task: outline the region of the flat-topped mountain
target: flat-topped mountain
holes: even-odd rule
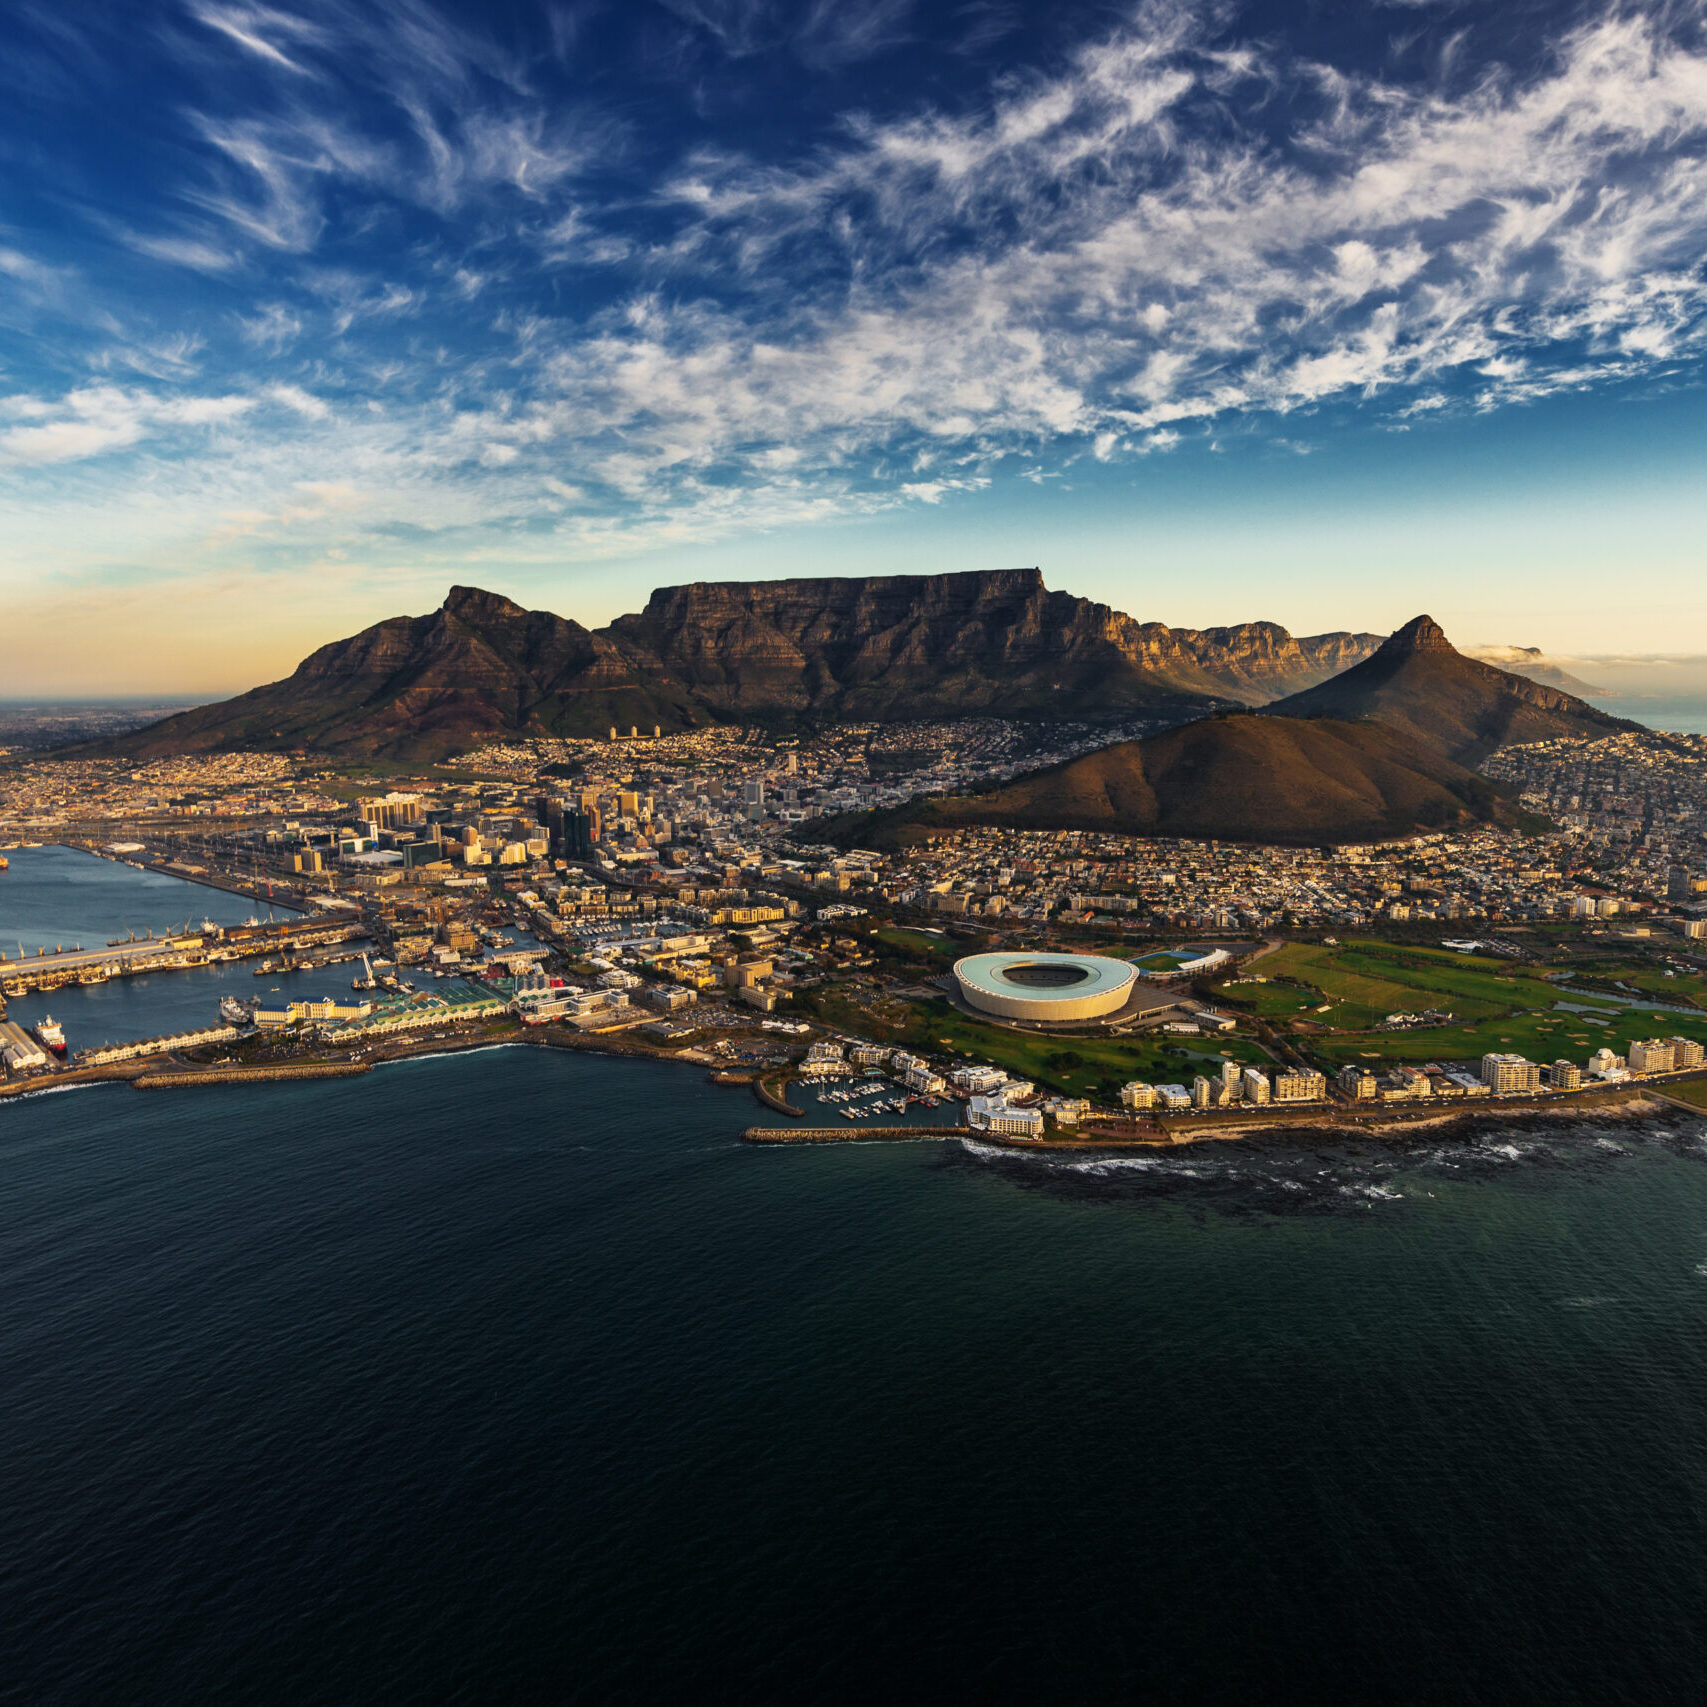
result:
[[[888,720],[974,713],[1105,715],[1166,705],[1259,704],[1317,682],[1372,652],[1379,637],[1344,633],[1297,639],[1272,622],[1197,632],[1140,622],[1106,605],[1046,589],[1040,570],[1029,568],[926,576],[793,579],[767,582],[702,584],[659,589],[638,615],[619,618],[606,632],[639,666],[664,673],[717,715],[732,718],[795,717]]]
[[[1265,708],[1268,715],[1376,720],[1470,767],[1500,747],[1555,738],[1594,738],[1639,727],[1559,690],[1459,654],[1433,619],[1420,615],[1388,638],[1371,656],[1327,681],[1277,701]]]
[[[315,652],[288,678],[79,752],[155,756],[210,750],[303,748],[343,757],[439,759],[491,738],[602,734],[611,724],[680,730],[711,722],[887,721],[975,714],[1113,717],[1136,711],[1182,720],[1226,704],[1257,705],[1312,684],[1373,651],[1380,637],[1340,633],[1297,639],[1270,622],[1198,632],[1139,622],[1109,607],[1045,588],[1038,569],[943,575],[812,579],[674,587],[656,591],[643,610],[598,631],[476,588],[453,587],[440,611],[390,619]]]
[[[1516,816],[1485,779],[1399,732],[1371,722],[1273,718],[1251,713],[1215,716],[1136,741],[1116,744],[983,793],[915,802],[892,811],[808,827],[804,835],[881,848],[914,844],[934,834],[964,826],[1087,830],[1141,835],[1305,845],[1375,840],[1480,821],[1514,821]]]

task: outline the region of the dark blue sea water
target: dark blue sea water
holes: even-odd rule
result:
[[[58,845],[10,852],[10,869],[0,874],[0,953],[16,957],[20,938],[26,951],[41,947],[97,947],[132,930],[166,936],[189,920],[234,924],[256,914],[257,904],[245,898]],[[295,999],[349,993],[352,968],[335,966],[313,972],[254,974],[258,959],[213,967],[151,974],[8,999],[7,1016],[27,1026],[49,1015],[61,1025],[71,1052],[115,1042],[159,1036],[217,1022],[220,997]],[[294,910],[261,905],[258,916],[296,917]]]
[[[1516,1131],[1404,1151],[1213,1146],[1118,1163],[985,1154],[955,1142],[767,1150],[737,1143],[757,1105],[683,1067],[516,1049],[391,1065],[360,1081],[161,1094],[110,1087],[0,1107],[0,1688],[24,1702],[951,1701],[1655,1703],[1699,1700],[1707,1571],[1707,1125]]]
[[[56,845],[8,851],[9,870],[0,873],[0,954],[14,957],[43,948],[97,948],[128,933],[168,935],[208,919],[220,925],[240,924],[252,915],[295,918],[296,911],[277,904],[271,909],[244,896]]]

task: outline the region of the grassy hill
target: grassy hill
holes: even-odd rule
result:
[[[978,794],[918,801],[892,811],[812,825],[810,835],[871,847],[903,846],[962,826],[1071,829],[1306,845],[1372,840],[1477,821],[1516,820],[1512,809],[1489,781],[1383,725],[1240,714],[1214,717],[1135,742],[1120,743]]]

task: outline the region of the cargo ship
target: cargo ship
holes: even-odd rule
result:
[[[44,1015],[43,1019],[32,1028],[34,1035],[39,1043],[57,1057],[63,1058],[66,1054],[66,1044],[62,1028],[49,1016]]]

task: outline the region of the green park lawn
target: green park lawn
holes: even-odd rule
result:
[[[1260,961],[1256,970],[1273,981],[1265,985],[1233,985],[1225,991],[1228,1000],[1272,1022],[1305,1019],[1328,1030],[1310,1038],[1308,1047],[1328,1062],[1461,1059],[1504,1050],[1544,1061],[1562,1056],[1581,1061],[1603,1044],[1623,1054],[1632,1040],[1655,1035],[1685,1035],[1707,1043],[1707,1011],[1698,1018],[1608,1006],[1599,1014],[1560,1013],[1554,1005],[1566,997],[1553,983],[1514,963],[1482,956],[1359,940],[1333,946],[1295,942]],[[1386,1032],[1373,1029],[1390,1012],[1432,1009],[1452,1012],[1454,1023],[1407,1032]],[[1667,980],[1647,969],[1630,966],[1628,982],[1673,1002],[1693,980]]]
[[[1707,1112],[1707,1079],[1698,1079],[1664,1086],[1665,1093],[1700,1109]]]
[[[1293,943],[1257,963],[1257,970],[1271,981],[1266,985],[1234,985],[1226,994],[1261,1017],[1275,1019],[1305,1016],[1335,1029],[1369,1029],[1391,1012],[1440,1008],[1468,1020],[1490,1019],[1519,1007],[1550,1007],[1558,996],[1545,981],[1512,969],[1511,963],[1485,957],[1360,941],[1335,946]]]
[[[904,928],[889,927],[877,930],[874,934],[878,941],[907,956],[915,958],[922,956],[951,961],[970,951],[963,945],[946,938]]]

